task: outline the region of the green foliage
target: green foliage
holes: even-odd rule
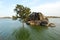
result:
[[[17,16],[21,18],[22,19],[28,18],[26,17],[31,13],[30,8],[26,7],[25,7],[22,5],[17,4],[15,9],[14,10],[17,14]]]
[[[12,16],[13,21],[14,20],[17,20],[17,17],[16,16]]]

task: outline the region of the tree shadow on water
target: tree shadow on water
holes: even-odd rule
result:
[[[24,27],[20,27],[22,28],[18,28],[18,30],[15,30],[13,33],[14,37],[15,35],[16,40],[32,40],[30,38],[30,34],[28,29]]]

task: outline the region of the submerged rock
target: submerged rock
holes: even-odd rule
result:
[[[49,23],[48,26],[53,27],[57,26],[53,23]]]
[[[49,23],[47,21],[43,21],[40,23],[41,26],[45,26]]]

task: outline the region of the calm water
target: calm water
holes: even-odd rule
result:
[[[0,19],[0,40],[60,40],[60,19],[58,18],[52,18],[54,19],[50,18],[49,20],[50,22],[55,23],[56,27],[47,27],[35,26],[31,26],[24,24],[24,27],[22,27],[22,23],[21,22],[17,20],[15,21],[11,19]]]

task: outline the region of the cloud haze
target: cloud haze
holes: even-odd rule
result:
[[[60,15],[60,2],[56,2],[54,3],[50,3],[41,5],[34,7],[33,7],[31,11],[42,12],[43,14],[51,16],[51,15],[54,16],[60,16],[59,13]]]
[[[41,12],[45,15],[50,16],[60,16],[60,0],[23,0],[25,1],[21,0],[9,0],[11,1],[7,0],[0,0],[0,17],[3,16],[10,16],[15,15],[15,13],[13,9],[15,8],[16,4],[21,4],[30,8],[31,8],[32,13],[33,11],[36,12]]]

